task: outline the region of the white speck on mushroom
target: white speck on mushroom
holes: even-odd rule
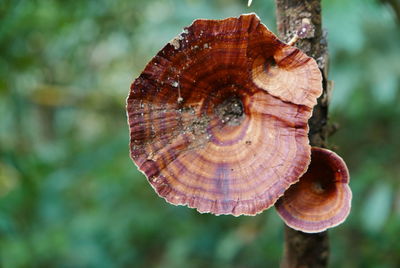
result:
[[[208,47],[209,49],[209,44],[207,43],[206,42],[203,46],[203,48],[207,49]]]
[[[180,84],[176,81],[173,81],[171,85],[174,87],[178,87],[179,85]]]
[[[177,37],[176,37],[169,42],[169,44],[171,44],[177,51],[180,47],[179,39],[180,40],[182,40],[180,35]]]

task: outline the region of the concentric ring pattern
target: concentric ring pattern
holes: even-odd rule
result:
[[[320,73],[315,61],[297,49],[283,43],[262,24],[256,15],[250,14],[223,20],[197,20],[162,49],[148,64],[145,69],[132,85],[127,102],[127,109],[130,132],[130,142],[131,158],[146,177],[157,193],[171,203],[195,208],[199,211],[217,214],[254,215],[273,205],[289,186],[297,181],[307,168],[310,160],[310,151],[307,122],[318,97],[322,90]]]
[[[312,147],[312,153],[311,162],[307,171],[301,178],[299,182],[289,188],[285,193],[275,204],[276,209],[281,217],[287,225],[294,229],[310,233],[320,232],[340,224],[346,219],[350,212],[352,195],[349,185],[349,173],[345,163],[337,154],[329,150],[320,148]]]

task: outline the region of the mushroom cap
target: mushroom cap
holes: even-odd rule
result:
[[[133,82],[127,102],[127,111],[130,130],[130,155],[134,162],[145,175],[156,192],[170,203],[195,208],[200,212],[208,212],[216,214],[254,215],[273,205],[289,186],[297,181],[307,168],[310,158],[307,123],[317,98],[322,92],[321,74],[315,61],[296,48],[289,46],[282,42],[262,24],[255,13],[222,20],[197,20],[163,48],[149,63],[137,79]]]
[[[349,173],[344,160],[335,153],[329,150],[320,148],[312,147],[311,162],[307,171],[300,179],[299,182],[291,186],[275,204],[275,206],[280,216],[288,226],[294,229],[309,233],[321,232],[327,229],[338,225],[344,221],[350,213],[352,194],[349,184]]]

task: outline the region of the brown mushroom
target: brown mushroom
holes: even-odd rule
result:
[[[349,185],[349,173],[345,163],[342,158],[332,151],[325,149],[313,147],[310,166],[305,174],[300,178],[299,182],[291,186],[275,204],[278,213],[287,225],[294,229],[309,233],[321,232],[327,229],[338,225],[346,219],[350,211],[352,194]]]
[[[307,168],[310,160],[310,151],[307,122],[322,90],[320,72],[315,61],[296,48],[289,46],[282,42],[262,24],[255,14],[220,20],[197,20],[162,49],[148,64],[145,69],[132,85],[127,102],[127,110],[130,129],[130,150],[133,161],[145,175],[157,193],[171,203],[196,208],[201,212],[210,212],[215,214],[254,215],[273,205],[289,186],[297,181]]]

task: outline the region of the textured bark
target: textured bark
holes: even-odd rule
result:
[[[292,268],[297,267],[306,268],[318,268],[327,267],[329,255],[329,245],[328,234],[326,231],[321,233],[309,234],[294,230],[289,227],[285,226],[285,239],[284,256],[282,260],[281,267],[284,268]]]
[[[314,107],[313,115],[309,122],[310,129],[309,136],[311,145],[321,147],[325,147],[329,130],[327,126],[327,114],[330,95],[332,84],[327,78],[327,64],[328,62],[326,38],[321,26],[321,5],[320,0],[276,0],[276,7],[278,32],[282,40],[289,41],[296,33],[302,38],[294,44],[316,60],[323,76],[323,86],[324,90],[322,95],[318,101],[318,105]],[[327,232],[315,234],[309,234],[297,231],[285,226],[285,243],[284,254],[281,266],[285,268],[300,267],[327,267],[329,254],[329,244]]]

